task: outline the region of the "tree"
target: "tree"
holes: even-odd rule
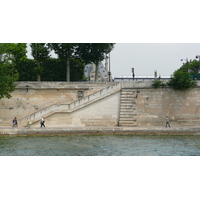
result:
[[[185,90],[196,86],[196,81],[190,78],[190,73],[186,71],[183,70],[183,68],[181,69],[176,70],[168,83],[168,85],[176,90]]]
[[[33,57],[36,61],[37,67],[35,67],[35,69],[37,73],[37,81],[41,81],[41,75],[43,71],[42,62],[46,59],[50,57],[49,54],[50,54],[50,50],[47,45],[46,43],[31,43],[31,53]]]
[[[12,62],[12,63],[14,66],[20,62],[26,60],[27,56],[26,57],[27,49],[26,51],[27,46],[26,43],[11,43],[9,48],[8,51],[9,55],[10,53],[10,58]]]
[[[61,59],[65,61],[66,65],[66,81],[69,82],[70,82],[70,58],[71,58],[75,57],[76,47],[77,49],[77,44],[75,43],[50,43],[48,44],[51,49],[55,51],[55,52],[58,56]]]
[[[0,46],[0,99],[5,97],[9,98],[11,97],[10,93],[15,90],[15,86],[17,86],[13,83],[18,80],[18,74],[15,69],[14,71],[13,69],[12,61],[11,57],[15,55],[10,53],[13,45],[13,43],[1,43]]]
[[[35,73],[35,69],[37,66],[37,65],[34,59],[26,59],[26,60],[19,62],[15,67],[16,69],[19,74],[19,81],[36,81],[37,79],[37,74]]]
[[[198,62],[195,58],[194,60],[186,61],[186,63],[183,63],[183,64],[180,69],[183,71],[188,72],[192,75],[196,75],[199,74],[199,60]]]
[[[81,43],[83,44],[79,44],[77,52],[78,55],[85,63],[86,64],[93,62],[96,66],[95,75],[95,82],[99,81],[98,80],[99,64],[99,62],[105,59],[105,56],[113,50],[115,44],[113,43]]]

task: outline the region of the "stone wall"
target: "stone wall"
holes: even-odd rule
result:
[[[156,89],[151,87],[151,82],[147,83],[141,81],[137,83],[133,82],[123,82],[123,88],[132,88],[136,91],[139,91],[138,95],[136,99],[137,111],[137,126],[164,126],[166,117],[168,115],[172,126],[200,126],[200,92],[199,81],[197,87],[195,88],[184,91],[176,91],[170,88],[158,88]]]
[[[89,84],[86,82],[81,83],[77,83],[69,82],[71,83],[63,82],[17,82],[17,87],[15,91],[11,95],[13,96],[10,99],[4,98],[0,100],[0,126],[10,126],[13,118],[16,117],[19,119],[27,116],[44,108],[53,104],[66,104],[70,103],[79,99],[78,92],[81,91],[84,93],[84,96],[87,96],[108,86],[114,83],[107,84],[109,83],[93,83]],[[29,85],[28,90],[26,85]]]
[[[137,122],[138,126],[147,126],[145,125],[154,126],[160,126],[165,125],[166,116],[169,116],[170,121],[172,126],[190,126],[194,125],[196,126],[200,125],[199,123],[200,119],[200,88],[191,89],[186,91],[175,91],[169,88],[164,88],[162,89],[141,89],[137,99]]]
[[[118,125],[119,108],[120,91],[107,97],[88,105],[89,106],[82,107],[72,112],[66,112],[56,113],[50,116],[45,118],[46,124],[46,126],[57,127],[81,127],[94,126],[105,127],[109,126],[113,127]],[[33,127],[39,127],[39,122],[34,124],[33,123]]]
[[[172,126],[200,126],[200,82],[196,88],[195,88],[184,91],[176,91],[170,88],[160,88],[156,89],[151,86],[152,82],[137,81],[120,82],[122,88],[130,88],[138,96],[134,100],[136,104],[136,126],[165,126],[165,121],[166,117],[168,115]],[[85,96],[87,96],[103,89],[110,85],[113,85],[117,83],[77,83],[55,82],[31,82],[27,83],[23,82],[19,82],[16,90],[12,94],[12,99],[7,99],[5,98],[0,100],[0,126],[10,126],[12,120],[15,116],[19,119],[34,113],[53,104],[68,104],[74,101],[78,100],[78,91],[83,91]],[[50,127],[63,126],[69,127],[104,126],[117,126],[119,121],[120,96],[121,94],[120,90],[116,90],[102,98],[100,98],[89,104],[81,105],[77,110],[57,112],[47,116],[46,118],[46,125]],[[39,122],[31,125],[34,127],[39,127]],[[27,92],[26,84],[30,85]]]

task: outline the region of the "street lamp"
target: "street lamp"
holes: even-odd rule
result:
[[[157,79],[157,70],[155,70],[154,73],[154,78]]]
[[[27,84],[26,86],[27,92],[28,94],[28,88],[31,87]]]
[[[111,72],[110,59],[110,51],[109,54],[109,73],[108,71],[109,79],[109,83],[111,80]]]
[[[132,71],[133,81],[135,76],[134,69],[134,68],[132,68]]]
[[[196,57],[194,58],[199,59],[199,65],[198,74],[200,71],[200,55],[196,55]]]

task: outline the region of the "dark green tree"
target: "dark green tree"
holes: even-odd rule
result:
[[[99,63],[101,61],[105,59],[106,55],[112,51],[114,47],[115,43],[83,43],[78,45],[77,54],[83,61],[86,64],[90,63],[94,63],[96,65],[95,76],[95,82],[98,81]]]
[[[186,71],[182,69],[180,69],[176,70],[168,83],[169,86],[176,90],[185,90],[196,86],[196,81],[190,78],[190,73]]]
[[[0,63],[0,99],[6,97],[6,98],[10,98],[11,97],[10,93],[14,91],[16,86],[14,83],[14,82],[18,80],[18,73],[17,73],[10,68],[12,68],[11,65],[7,64],[4,64]]]
[[[183,64],[180,69],[183,71],[190,73],[192,75],[198,75],[199,73],[199,60],[198,62],[195,58],[194,60],[187,61],[184,63]]]
[[[15,65],[22,61],[26,60],[27,58],[26,54],[27,52],[27,47],[26,43],[11,43],[11,44],[9,48],[10,57],[12,61],[13,65]]]
[[[35,69],[37,66],[36,61],[32,59],[26,59],[26,60],[19,62],[16,66],[16,68],[19,74],[19,81],[36,81],[37,79],[37,75],[35,71]]]
[[[62,60],[58,58],[48,58],[44,60],[42,65],[43,69],[46,72],[41,74],[41,79],[44,81],[66,81],[66,63]],[[35,81],[37,77],[34,69],[37,67],[36,62],[34,59],[25,59],[27,60],[21,62],[17,64],[16,68],[19,73],[19,81]],[[70,71],[70,77],[71,81],[79,81],[83,80],[84,72],[84,65],[80,60],[74,59],[70,59],[71,70]]]
[[[54,50],[56,54],[57,54],[59,58],[65,61],[66,65],[66,81],[69,82],[70,82],[70,58],[74,58],[75,57],[75,53],[77,48],[77,44],[75,43],[48,43],[49,47],[53,50]]]
[[[43,67],[42,65],[45,59],[49,58],[50,56],[50,50],[47,45],[46,43],[31,43],[30,48],[31,46],[31,53],[36,62],[37,66],[36,65],[35,70],[37,74],[37,81],[41,81],[41,75],[43,71]]]
[[[15,44],[11,43],[1,43],[0,46],[0,99],[6,97],[6,98],[10,98],[11,97],[10,93],[15,90],[15,86],[17,86],[13,83],[18,80],[18,73],[13,68],[12,62],[13,54],[11,54],[11,47]]]

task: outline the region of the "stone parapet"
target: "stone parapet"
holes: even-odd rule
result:
[[[78,135],[76,134],[91,135],[93,134],[98,135],[109,135],[113,134],[120,135],[118,134],[141,135],[200,135],[200,127],[174,127],[168,128],[155,126],[153,127],[67,127],[45,128],[15,128],[1,127],[0,130],[0,135]]]
[[[111,82],[76,82],[47,82],[43,81],[41,82],[37,82],[31,81],[27,82],[23,81],[25,82],[15,82],[17,90],[18,89],[27,89],[28,86],[28,89],[71,89],[87,89],[95,87],[96,88],[102,88],[106,87],[110,85],[114,85],[117,83]]]

